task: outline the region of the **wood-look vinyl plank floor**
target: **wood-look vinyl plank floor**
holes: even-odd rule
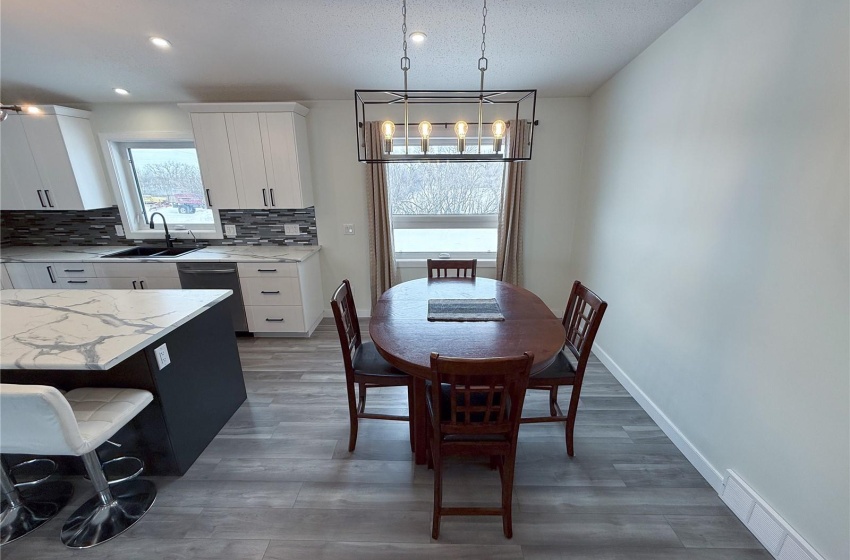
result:
[[[433,472],[413,464],[406,422],[361,420],[356,452],[348,453],[348,415],[341,356],[334,324],[325,319],[311,339],[239,338],[239,348],[249,397],[184,477],[154,477],[159,497],[149,513],[127,533],[101,546],[81,551],[66,549],[59,541],[59,530],[70,513],[93,493],[87,481],[73,478],[77,492],[72,502],[52,521],[31,535],[2,549],[2,560],[128,559],[204,560],[394,560],[398,558],[462,560],[765,560],[770,558],[694,468],[600,362],[592,357],[583,387],[576,429],[576,457],[566,456],[563,424],[529,424],[521,427],[514,490],[514,539],[505,540],[498,517],[444,517],[439,541],[430,540]],[[471,505],[498,504],[500,495],[499,478],[484,460],[452,459],[444,472],[445,503]],[[406,415],[406,391],[402,388],[369,390],[367,402],[371,410]],[[547,393],[534,391],[526,398],[526,415],[548,414]],[[568,403],[569,389],[561,390],[561,403]]]

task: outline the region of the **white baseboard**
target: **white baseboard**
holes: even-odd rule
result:
[[[649,415],[674,444],[717,492],[721,498],[770,553],[779,560],[825,560],[796,531],[732,470],[728,470],[726,478],[716,469],[628,375],[598,344],[594,344],[593,352]]]
[[[656,405],[598,344],[594,344],[593,351],[601,361],[648,414],[681,452],[715,490],[720,494],[723,488],[724,478],[720,471],[715,468]]]
[[[734,471],[729,471],[720,497],[770,553],[779,560],[825,560],[813,548]]]

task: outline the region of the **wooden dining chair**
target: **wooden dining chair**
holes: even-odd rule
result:
[[[512,520],[511,511],[514,470],[519,422],[533,358],[531,353],[513,357],[477,359],[449,358],[431,353],[432,381],[426,399],[429,421],[429,464],[434,470],[434,498],[432,528],[432,539],[439,539],[440,517],[448,515],[502,515],[505,538],[512,538]],[[467,456],[472,455],[487,456],[500,473],[502,496],[500,507],[442,507],[442,483],[443,459],[448,456]]]
[[[413,450],[413,424],[411,420],[413,413],[412,378],[407,374],[393,367],[380,355],[372,342],[362,340],[359,322],[349,281],[344,279],[333,295],[331,305],[340,341],[345,371],[350,423],[349,453],[354,451],[358,433],[358,420],[362,418],[404,421],[409,422],[411,447]],[[365,411],[367,388],[406,386],[408,393],[408,416],[369,413]],[[358,387],[358,395],[355,394],[355,383]]]
[[[565,422],[567,452],[570,457],[574,456],[574,448],[573,435],[582,382],[594,340],[608,304],[579,281],[575,281],[570,294],[562,321],[566,334],[565,344],[553,363],[544,370],[530,377],[528,388],[549,391],[550,416],[522,418],[521,423],[554,422]],[[568,410],[565,415],[557,402],[559,386],[572,386]]]
[[[476,278],[477,259],[427,259],[428,274],[428,278],[443,278],[450,277],[449,272],[454,270],[454,277],[471,278]]]

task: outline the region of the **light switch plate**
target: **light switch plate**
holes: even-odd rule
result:
[[[158,347],[154,349],[157,364],[160,370],[164,369],[168,365],[170,364],[170,359],[167,348],[167,344],[163,344]]]
[[[225,227],[225,235],[228,237],[236,237],[237,233],[235,224],[226,224]]]
[[[301,231],[300,230],[300,226],[297,224],[284,224],[284,231],[285,235],[300,235]]]
[[[115,225],[115,231],[118,236],[125,236],[125,232],[123,226],[124,225]]]
[[[354,235],[354,225],[352,224],[343,224],[344,232],[345,235]]]

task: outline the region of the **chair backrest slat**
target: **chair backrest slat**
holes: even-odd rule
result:
[[[353,365],[354,356],[362,343],[361,333],[355,305],[349,281],[345,278],[332,296],[331,305],[341,345],[346,373],[353,375],[354,370]]]
[[[575,281],[570,294],[562,322],[566,332],[565,346],[573,355],[577,361],[576,373],[582,375],[591,352],[593,343],[607,306],[606,302],[579,281]]]
[[[435,411],[434,417],[440,419],[435,429],[442,435],[471,434],[504,435],[510,439],[516,436],[533,358],[532,354],[526,352],[523,356],[480,359],[448,358],[432,352],[431,357],[431,367],[434,379],[431,389],[431,401]],[[448,403],[442,392],[448,392]],[[448,411],[442,410],[448,404]]]
[[[468,278],[476,278],[477,264],[477,259],[427,259],[428,278],[445,278],[449,277]],[[454,275],[450,275],[450,271],[454,271]]]

